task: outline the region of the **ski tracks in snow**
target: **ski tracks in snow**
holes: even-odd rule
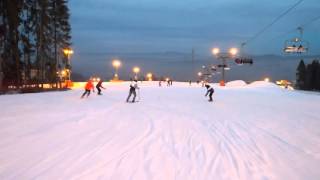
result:
[[[50,106],[53,112],[58,112],[65,109],[65,113],[60,115],[48,112],[40,114],[36,120],[28,119],[25,123],[29,128],[24,130],[23,125],[16,126],[12,120],[20,116],[7,113],[11,118],[3,122],[2,135],[9,136],[0,143],[3,161],[0,170],[0,178],[7,179],[137,179],[185,179],[257,179],[261,180],[276,179],[316,179],[320,175],[316,168],[319,162],[319,147],[317,143],[320,133],[314,126],[319,125],[317,113],[309,111],[304,111],[304,120],[289,120],[300,113],[296,100],[282,96],[283,101],[271,105],[265,97],[266,91],[261,93],[256,90],[250,90],[249,94],[255,92],[250,99],[246,88],[239,91],[235,89],[228,90],[216,89],[213,103],[209,103],[203,97],[205,90],[197,87],[179,87],[163,88],[147,87],[143,90],[142,102],[131,104],[123,102],[125,98],[119,90],[126,92],[126,87],[117,86],[114,90],[110,87],[104,96],[91,96],[87,99],[79,100],[80,91],[75,91],[60,93],[69,96],[61,100],[55,99],[56,104],[66,104],[62,106]],[[290,114],[284,113],[278,108],[288,103],[292,104],[297,111]],[[304,126],[298,131],[292,131],[299,126]],[[273,93],[271,97],[276,98],[277,93]],[[311,137],[304,141],[301,137]],[[21,131],[15,132],[19,127]],[[66,109],[71,106],[75,108]]]

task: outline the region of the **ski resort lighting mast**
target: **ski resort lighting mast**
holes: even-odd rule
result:
[[[136,66],[134,68],[133,66],[133,71],[135,75],[134,79],[137,80],[138,80],[138,73],[140,72],[140,68]]]
[[[220,81],[220,85],[223,86],[225,85],[225,70],[227,70],[227,65],[226,60],[228,59],[232,59],[236,57],[238,53],[238,49],[236,48],[230,48],[228,52],[220,52],[220,49],[218,48],[213,48],[212,50],[212,54],[218,59],[222,61],[222,64],[221,64],[217,66],[222,68],[222,79]]]
[[[71,80],[71,61],[70,63],[71,55],[75,52],[70,48],[67,48],[63,49],[63,51],[64,54],[67,58],[67,67],[66,67],[68,74],[67,73],[68,79],[69,80]]]
[[[112,61],[112,64],[115,69],[115,72],[113,80],[117,81],[118,79],[119,81],[118,70],[121,65],[121,61],[116,59]]]
[[[147,73],[147,76],[146,74],[148,81],[152,81],[153,74],[151,73]]]

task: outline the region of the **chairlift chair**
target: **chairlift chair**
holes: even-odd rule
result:
[[[309,43],[299,38],[293,38],[295,39],[285,41],[285,43],[283,51],[286,53],[297,53],[299,54],[308,52],[309,47]]]
[[[243,50],[247,43],[243,42],[245,43],[241,43],[241,47],[240,49],[241,55],[237,58],[235,60],[236,64],[240,66],[244,64],[251,64],[252,66],[253,62],[253,59],[247,55],[246,56],[243,52]]]
[[[300,37],[297,37],[290,40],[286,40],[284,46],[283,51],[286,53],[295,53],[299,54],[303,53],[307,53],[309,49],[309,43],[302,38],[303,36],[303,29],[302,27],[298,27],[297,30],[299,31],[300,35]]]

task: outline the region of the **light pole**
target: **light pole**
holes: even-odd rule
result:
[[[71,80],[71,64],[70,59],[72,54],[74,53],[72,49],[70,48],[67,48],[63,49],[63,52],[67,58],[67,69],[66,67],[68,75],[68,80]]]
[[[146,74],[148,81],[152,81],[153,74],[151,73],[147,73],[147,76]]]
[[[226,60],[229,59],[235,58],[238,53],[238,49],[236,48],[230,48],[228,52],[226,53],[221,53],[219,48],[213,48],[212,51],[213,54],[217,59],[222,60],[222,64],[217,66],[222,68],[222,78],[220,82],[220,85],[223,86],[225,85],[225,71],[227,67],[227,65]]]
[[[120,60],[114,60],[113,59],[112,64],[115,69],[115,72],[113,80],[117,81],[118,79],[119,81],[118,70],[121,65],[121,64]]]
[[[138,80],[138,73],[140,72],[140,68],[136,66],[134,68],[133,66],[133,71],[135,75],[134,79],[137,80]]]
[[[202,74],[203,76],[202,72],[199,72],[197,73],[198,77],[198,81],[201,81],[202,79]]]

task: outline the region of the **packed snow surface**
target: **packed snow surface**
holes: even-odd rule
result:
[[[107,88],[101,97],[93,93],[89,98],[80,99],[83,89],[76,89],[69,91],[32,94],[8,95],[0,96],[0,180],[24,180],[43,179],[47,180],[96,179],[106,179],[167,180],[176,179],[187,180],[191,179],[200,180],[224,179],[294,180],[299,179],[320,180],[320,95],[316,93],[307,93],[282,89],[269,83],[259,82],[237,88],[221,87],[215,86],[214,103],[209,103],[204,95],[206,91],[201,85],[182,83],[174,83],[172,87],[159,87],[157,82],[142,82],[140,92],[140,101],[136,103],[125,103],[129,83],[104,83]]]

